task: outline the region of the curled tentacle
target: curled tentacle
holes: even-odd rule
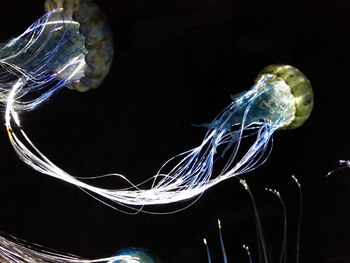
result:
[[[20,120],[13,106],[13,99],[20,90],[22,86],[21,82],[17,83],[11,91],[7,105],[6,114],[6,125],[11,143],[20,158],[34,169],[40,172],[67,182],[77,186],[99,200],[104,199],[113,207],[119,205],[139,211],[135,206],[140,206],[172,203],[199,197],[204,191],[225,180],[254,170],[266,161],[271,151],[271,139],[274,132],[281,128],[291,125],[295,119],[296,113],[296,97],[291,93],[291,88],[285,80],[278,76],[268,73],[262,75],[251,89],[234,97],[232,103],[221,112],[208,126],[208,130],[201,144],[168,160],[153,177],[140,184],[134,184],[129,181],[126,176],[119,174],[102,175],[102,177],[109,176],[115,176],[124,180],[130,184],[130,188],[116,189],[108,189],[97,187],[69,174],[49,160],[30,140],[21,126]],[[223,151],[231,153],[224,163],[223,167],[218,166],[216,161],[223,156]],[[241,144],[248,137],[252,138],[248,151],[241,148]],[[12,128],[12,123],[21,128],[20,133]]]

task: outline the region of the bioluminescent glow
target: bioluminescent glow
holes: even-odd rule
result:
[[[5,116],[7,129],[10,141],[18,156],[27,164],[39,172],[59,179],[74,185],[85,191],[101,201],[114,207],[118,204],[133,209],[140,206],[172,203],[189,199],[200,196],[203,192],[224,180],[252,171],[266,161],[271,149],[271,138],[274,132],[279,129],[291,129],[302,125],[310,115],[313,105],[313,92],[309,81],[297,68],[287,65],[273,65],[264,69],[259,76],[254,86],[249,90],[233,96],[231,104],[222,111],[208,126],[208,130],[201,144],[168,160],[153,177],[140,184],[131,183],[126,176],[117,173],[104,175],[100,177],[113,176],[121,178],[130,184],[130,188],[116,189],[105,189],[87,183],[82,179],[69,174],[49,160],[34,144],[25,133],[20,121],[19,113],[16,107],[17,98],[23,93],[24,80],[20,79],[14,84],[8,96]],[[217,159],[224,159],[226,164],[222,167],[215,166]],[[247,150],[242,150],[240,146],[245,141],[251,143]]]
[[[257,238],[258,246],[258,255],[260,263],[267,263],[272,262],[271,256],[269,252],[268,245],[267,241],[265,237],[258,209],[255,200],[254,196],[247,183],[245,180],[240,180],[240,182],[248,193],[252,202],[255,221]],[[287,257],[287,212],[285,204],[280,194],[277,190],[269,188],[264,189],[277,197],[281,205],[283,212],[283,231],[281,244],[280,249],[280,254],[276,262],[285,263],[287,262],[287,259],[291,259],[292,257]],[[295,250],[296,248],[295,257],[295,262],[299,263],[300,251],[299,247],[300,243],[300,234],[301,226],[302,210],[303,202],[301,185],[296,177],[292,175],[292,177],[298,188],[299,204],[299,208],[297,228]],[[222,233],[222,229],[220,220],[218,220],[218,225],[220,242],[222,253],[224,263],[228,263],[229,261],[227,256]],[[211,254],[209,248],[208,243],[206,239],[204,239],[204,243],[208,259],[208,263],[212,263]],[[251,251],[248,246],[244,244],[243,247],[247,254],[250,263],[255,262],[252,257]]]
[[[6,238],[0,235],[0,263],[111,263],[115,262],[132,263],[142,263],[139,258],[128,255],[122,255],[105,258],[91,260],[89,259],[84,259],[73,255],[65,254],[60,253],[56,251],[48,250],[42,247],[37,245],[31,244],[12,238]]]

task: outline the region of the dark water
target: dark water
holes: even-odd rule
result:
[[[104,173],[119,172],[127,175],[135,182],[146,180],[170,157],[198,144],[206,130],[190,125],[210,122],[222,108],[229,104],[231,95],[249,88],[258,72],[267,65],[273,63],[285,63],[294,65],[304,72],[313,85],[315,94],[315,108],[309,121],[297,130],[278,132],[274,138],[274,148],[270,159],[260,168],[244,176],[255,195],[273,258],[277,262],[282,232],[282,211],[277,200],[265,191],[265,187],[277,188],[284,198],[289,218],[289,262],[294,262],[294,247],[298,209],[297,190],[291,178],[292,173],[299,178],[303,188],[304,198],[301,244],[301,262],[350,262],[350,217],[349,208],[350,170],[343,170],[326,180],[325,174],[337,166],[338,159],[350,159],[349,131],[349,48],[350,44],[348,11],[349,4],[336,1],[329,3],[295,1],[291,3],[217,0],[211,1],[154,0],[150,1],[98,1],[109,18],[115,35],[116,56],[112,70],[101,88],[82,95],[65,89],[47,104],[23,117],[23,126],[36,145],[62,168],[76,175],[91,176]],[[248,262],[241,245],[248,244],[256,258],[256,244],[255,223],[249,197],[237,180],[226,181],[206,192],[200,200],[189,208],[176,214],[166,215],[142,214],[131,216],[112,210],[89,197],[76,188],[33,171],[20,162],[10,146],[4,128],[0,136],[1,206],[0,229],[23,239],[62,251],[92,258],[112,255],[121,247],[144,247],[150,249],[164,262],[207,262],[202,240],[206,236],[215,262],[222,262],[216,222],[219,217],[222,221],[224,238],[230,262]],[[43,13],[41,1],[30,2],[2,0],[0,14],[2,26],[0,36],[4,40],[21,32]],[[178,206],[152,207],[153,211],[173,210],[187,204]],[[105,182],[116,187],[119,183]]]

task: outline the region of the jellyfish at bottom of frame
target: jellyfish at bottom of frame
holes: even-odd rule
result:
[[[105,16],[96,4],[89,0],[60,1],[46,0],[45,7],[47,13],[28,28],[24,33],[5,44],[0,44],[0,102],[6,104],[11,89],[20,79],[22,84],[17,92],[14,104],[17,110],[26,111],[32,110],[46,100],[63,87],[67,87],[80,91],[86,91],[99,86],[109,71],[113,56],[113,43],[111,30]],[[32,96],[26,96],[29,92]]]
[[[155,256],[148,250],[143,248],[129,247],[130,248],[125,248],[118,251],[117,251],[115,255],[120,257],[125,256],[130,256],[137,259],[139,262],[140,263],[160,263],[160,260]],[[112,262],[115,263],[127,263],[127,261],[125,261],[122,259],[118,259]]]
[[[10,141],[20,158],[34,169],[40,172],[67,182],[77,186],[104,203],[116,208],[116,204],[139,212],[142,205],[142,211],[147,211],[143,206],[173,203],[191,199],[200,196],[204,191],[225,180],[251,171],[255,169],[266,161],[271,150],[271,138],[275,131],[283,129],[293,129],[302,125],[310,116],[313,106],[313,93],[311,85],[306,76],[295,67],[287,65],[272,65],[265,68],[259,75],[254,86],[249,90],[233,96],[231,104],[227,107],[210,123],[205,126],[209,129],[200,145],[190,150],[179,154],[165,162],[154,176],[142,183],[138,184],[131,183],[126,176],[117,173],[100,176],[116,176],[131,184],[130,188],[114,189],[108,189],[95,186],[86,182],[82,179],[73,176],[58,167],[36,148],[25,133],[11,101],[7,103],[6,112],[6,125]],[[12,128],[13,122],[20,127],[25,143],[16,134],[17,130]],[[14,97],[16,93],[16,86],[11,91]],[[240,146],[246,141],[244,148]],[[101,178],[97,175],[94,179]],[[223,160],[219,164],[218,160]]]

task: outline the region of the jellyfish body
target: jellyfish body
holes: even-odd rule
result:
[[[293,129],[298,127],[302,125],[309,117],[312,111],[314,100],[312,88],[310,82],[302,72],[296,68],[292,66],[286,65],[271,65],[263,69],[259,75],[259,77],[266,75],[270,75],[274,76],[278,79],[283,80],[290,89],[287,93],[291,93],[294,98],[290,102],[294,101],[295,110],[292,114],[292,121],[279,128],[282,129]]]
[[[86,48],[85,63],[82,69],[82,73],[83,75],[78,82],[74,82],[68,85],[69,88],[81,91],[85,91],[96,88],[101,85],[102,82],[108,73],[112,63],[114,51],[113,46],[113,39],[111,30],[106,17],[97,5],[90,0],[46,0],[45,5],[45,10],[49,12],[54,9],[61,8],[75,21],[77,21],[80,25],[79,30],[84,39],[84,47]]]
[[[59,7],[48,10],[48,13],[38,20],[21,35],[2,45],[0,49],[0,102],[6,104],[11,89],[20,79],[22,84],[18,89],[13,106],[19,111],[27,111],[32,110],[48,99],[56,92],[66,86],[82,91],[97,87],[102,82],[110,67],[113,55],[113,47],[111,31],[103,14],[97,6],[88,1],[84,4],[79,5],[75,13],[71,13],[69,8]],[[79,22],[75,20],[75,16],[79,18]],[[47,10],[50,5],[46,3]]]
[[[122,257],[123,256],[130,256],[137,259],[139,262],[140,263],[160,263],[160,262],[150,251],[146,250],[148,249],[131,247],[129,248],[122,249],[118,251],[117,250],[116,256]],[[127,263],[127,261],[125,261],[122,259],[118,259],[112,262],[115,263]]]
[[[72,255],[60,253],[56,251],[46,249],[40,246],[22,241],[12,238],[6,238],[0,235],[0,263],[98,263],[109,263],[117,261],[127,263],[140,263],[139,259],[127,254],[112,256],[112,257],[96,259],[86,259],[82,258]]]
[[[21,82],[11,90],[6,110],[6,125],[11,143],[19,157],[26,163],[36,170],[40,172],[75,185],[106,204],[116,207],[116,204],[139,211],[135,206],[140,206],[173,203],[198,197],[206,190],[227,179],[253,170],[263,163],[267,158],[271,149],[270,139],[276,130],[294,128],[300,126],[311,113],[313,102],[313,95],[310,83],[306,77],[296,68],[288,65],[274,65],[266,68],[259,76],[254,86],[249,90],[234,96],[232,103],[221,112],[208,126],[208,130],[201,144],[190,150],[177,155],[165,162],[154,176],[139,184],[133,184],[122,174],[110,174],[101,176],[117,176],[130,184],[130,188],[116,189],[108,189],[97,187],[69,174],[57,166],[51,161],[33,144],[25,133],[16,110],[13,105]],[[247,150],[242,150],[240,146],[244,140],[252,142]],[[222,168],[215,165],[219,159],[225,159],[225,164]],[[12,124],[21,127],[19,137],[16,130],[12,128]],[[247,140],[248,136],[254,140]]]

